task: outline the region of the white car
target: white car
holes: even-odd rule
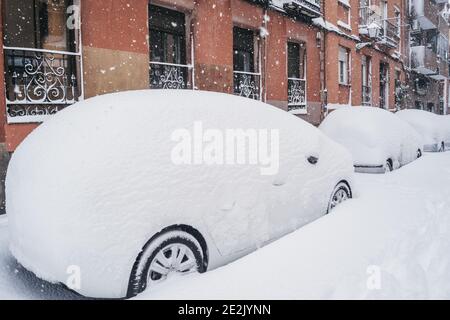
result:
[[[59,112],[30,134],[13,155],[7,173],[6,190],[11,240],[10,251],[24,267],[47,281],[66,284],[80,294],[91,297],[118,298],[133,296],[175,274],[207,271],[230,262],[326,214],[336,205],[352,196],[353,167],[350,154],[310,124],[279,109],[257,101],[219,93],[177,90],[173,91],[147,90],[106,95],[80,102]],[[245,152],[257,151],[249,162],[235,159],[236,146],[244,147]],[[221,139],[237,133],[246,133],[243,145],[232,144]],[[259,142],[250,146],[256,136]]]
[[[407,122],[422,136],[424,142],[424,146],[423,148],[425,152],[444,152],[446,143],[450,143],[450,137],[448,137],[450,130],[446,125],[444,121],[444,117],[427,111],[412,109],[406,109],[395,113],[398,117]],[[450,124],[448,124],[449,128]]]
[[[444,115],[442,119],[442,121],[444,124],[445,142],[445,150],[450,150],[450,115]]]
[[[423,143],[421,138],[417,132],[407,123],[387,110],[373,107],[343,107],[339,109],[331,112],[321,124],[320,129],[332,139],[346,147],[352,153],[355,169],[355,171],[365,173],[386,173],[398,168],[409,163],[422,156],[423,148]]]

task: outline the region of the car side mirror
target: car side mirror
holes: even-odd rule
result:
[[[318,163],[319,159],[318,157],[314,156],[309,156],[307,159],[310,164],[315,165]]]

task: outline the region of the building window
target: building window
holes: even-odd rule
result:
[[[184,89],[192,87],[192,66],[187,64],[187,48],[186,25],[186,18],[184,13],[152,5],[149,5],[149,12],[150,44],[150,87],[160,89]]]
[[[380,92],[380,107],[384,109],[389,109],[389,91],[390,85],[389,68],[390,70],[389,64],[385,63],[381,62],[383,63],[380,63],[380,72],[379,76],[380,82],[379,86]]]
[[[348,49],[343,47],[339,47],[339,84],[346,85],[350,84],[349,83],[349,51]]]
[[[5,73],[5,88],[7,107],[7,118],[9,123],[40,122],[51,115],[82,98],[83,94],[82,90],[81,57],[79,48],[80,44],[80,32],[78,16],[80,2],[75,0],[3,0],[3,15]],[[74,4],[79,8],[73,12]]]
[[[245,97],[258,100],[260,99],[261,85],[261,74],[259,68],[259,63],[258,59],[259,53],[259,40],[254,31],[237,27],[234,27],[233,32],[233,50],[234,52],[233,56],[234,78],[234,94]]]
[[[338,25],[343,28],[348,30],[351,31],[351,9],[350,2],[347,0],[338,0]]]
[[[307,84],[306,77],[306,47],[304,43],[298,43],[288,42],[287,48],[288,56],[287,55],[288,67],[288,111],[306,111],[307,102],[306,97]]]
[[[371,58],[368,56],[362,56],[361,70],[362,82],[362,104],[366,106],[371,106],[372,104],[372,98],[371,77]]]

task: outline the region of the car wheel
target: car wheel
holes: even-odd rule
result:
[[[422,153],[421,149],[418,149],[417,154],[417,159],[421,158],[423,154]]]
[[[387,160],[385,166],[385,172],[388,173],[393,171],[393,166],[391,161],[389,160]]]
[[[148,243],[139,256],[133,268],[130,278],[128,292],[128,297],[136,296],[147,288],[151,288],[157,284],[162,282],[172,275],[183,275],[195,272],[204,272],[204,258],[202,248],[200,244],[195,237],[188,233],[183,231],[169,231],[159,236]]]
[[[337,206],[343,202],[347,200],[352,198],[352,193],[349,187],[346,182],[340,182],[335,188],[332,194],[328,207],[328,213],[329,213]]]

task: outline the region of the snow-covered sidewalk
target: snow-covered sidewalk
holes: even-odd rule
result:
[[[313,299],[374,298],[450,298],[450,152],[443,154],[427,154],[421,159],[399,170],[387,175],[357,175],[357,198],[342,205],[331,214],[256,252],[229,265],[202,275],[196,274],[170,280],[151,292],[146,292],[137,298],[144,299]],[[7,220],[0,216],[0,298],[35,299],[70,299],[78,297],[62,287],[41,281],[19,266],[10,255],[7,248]]]

